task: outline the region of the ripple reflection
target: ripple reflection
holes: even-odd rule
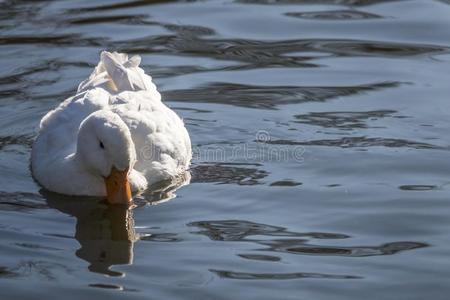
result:
[[[290,5],[295,4],[300,4],[304,5],[308,4],[319,5],[344,5],[365,6],[379,4],[389,2],[393,2],[406,1],[404,0],[235,0],[236,2],[250,4],[260,4],[275,5],[286,4]]]
[[[261,184],[260,180],[268,176],[268,172],[266,171],[255,168],[250,168],[228,163],[219,163],[215,164],[206,164],[194,166],[191,170],[192,174],[192,183],[208,183],[227,184],[250,185],[254,185]]]
[[[360,257],[384,255],[392,255],[404,251],[428,247],[426,243],[410,241],[401,241],[388,243],[377,246],[333,246],[317,245],[310,242],[312,240],[316,240],[350,239],[348,235],[336,233],[307,232],[305,233],[289,231],[283,227],[251,222],[240,220],[220,220],[216,221],[203,221],[193,222],[187,225],[201,229],[194,233],[206,236],[212,240],[219,241],[250,242],[265,246],[264,248],[254,250],[281,253],[321,256],[333,256]],[[241,254],[240,257],[251,259],[258,259],[257,256],[250,256],[247,254]],[[259,258],[264,261],[264,256]]]
[[[370,128],[365,122],[367,120],[375,120],[381,118],[390,117],[397,112],[393,110],[376,110],[374,111],[350,112],[351,111],[328,112],[312,112],[308,114],[298,115],[294,116],[296,120],[295,122],[303,124],[319,126],[326,128],[335,128],[349,130],[357,128]]]
[[[365,12],[353,10],[335,10],[331,11],[327,11],[305,12],[289,12],[284,15],[297,18],[308,19],[331,20],[352,20],[373,19],[382,18],[382,16]]]
[[[184,90],[177,90],[167,91],[163,93],[165,98],[174,101],[202,102],[211,103],[215,103],[246,107],[255,108],[275,109],[277,105],[288,104],[293,104],[307,102],[321,102],[342,96],[349,96],[361,93],[400,86],[400,82],[382,82],[378,83],[354,86],[319,87],[293,86],[255,86],[239,84],[221,83],[213,83],[206,86]]]
[[[154,185],[152,189],[144,194],[134,197],[135,206],[130,207],[121,205],[106,205],[101,198],[85,197],[76,197],[61,195],[44,190],[40,191],[47,201],[48,206],[76,218],[75,238],[80,244],[80,248],[75,252],[76,256],[90,263],[88,269],[92,272],[113,276],[124,276],[122,272],[111,270],[111,266],[133,264],[134,252],[134,243],[141,240],[160,242],[172,242],[178,240],[175,234],[167,233],[157,233],[147,232],[141,235],[135,231],[133,209],[140,206],[148,204],[153,205],[167,201],[175,197],[175,192],[177,188],[189,183],[191,174],[187,173],[174,180]]]
[[[222,278],[244,280],[288,280],[305,278],[324,279],[360,279],[363,278],[359,276],[347,275],[328,274],[316,273],[307,273],[303,272],[289,273],[260,273],[238,272],[222,270],[217,270],[211,269],[210,271],[215,274]]]
[[[55,208],[69,215],[76,217],[77,221],[75,233],[75,237],[81,246],[75,253],[78,257],[90,263],[88,269],[92,272],[105,274],[111,276],[122,276],[123,273],[111,270],[111,266],[116,265],[129,264],[133,264],[133,248],[134,244],[139,238],[134,229],[134,222],[132,210],[125,206],[118,205],[110,206],[100,203],[94,199],[90,199],[86,198],[83,200],[78,197],[70,197],[47,193],[46,194],[47,201],[50,207]]]
[[[354,137],[347,137],[336,139],[327,139],[304,141],[280,140],[275,140],[267,141],[266,144],[281,145],[293,145],[316,146],[326,146],[330,147],[351,148],[381,147],[394,148],[402,148],[425,149],[442,149],[442,147],[426,143],[406,140],[402,139],[385,138],[377,137],[372,138],[363,136],[358,136]]]

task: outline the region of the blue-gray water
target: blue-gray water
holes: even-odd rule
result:
[[[128,1],[11,1],[0,1],[0,299],[200,299],[448,299],[450,271],[450,29],[450,1],[305,0]],[[153,76],[167,104],[184,118],[196,149],[191,182],[177,191],[174,199],[151,206],[171,195],[160,193],[146,194],[133,211],[106,207],[91,199],[70,199],[43,192],[31,179],[29,168],[30,149],[41,117],[76,90],[77,84],[91,72],[104,48],[142,55],[144,69]]]

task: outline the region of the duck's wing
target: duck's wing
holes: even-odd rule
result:
[[[175,176],[187,168],[192,155],[190,138],[182,120],[177,114],[166,106],[160,99],[160,95],[147,90],[135,92],[127,91],[111,97],[111,109],[120,116],[130,129],[137,154],[137,162],[134,168],[144,174],[147,178],[150,184],[166,178]]]

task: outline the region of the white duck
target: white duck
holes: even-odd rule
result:
[[[57,108],[47,113],[41,121],[39,134],[32,147],[31,166],[33,176],[42,186],[51,191],[69,195],[106,196],[110,203],[128,203],[131,199],[131,191],[137,192],[163,180],[174,178],[187,171],[192,155],[190,138],[183,122],[176,113],[166,106],[161,100],[161,96],[149,76],[139,67],[140,57],[135,55],[129,59],[126,54],[105,52],[101,52],[101,60],[89,78],[79,84],[77,94],[61,103]]]

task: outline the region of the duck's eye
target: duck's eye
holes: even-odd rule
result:
[[[99,145],[103,150],[104,148],[104,143],[103,145],[102,141],[100,141]]]

